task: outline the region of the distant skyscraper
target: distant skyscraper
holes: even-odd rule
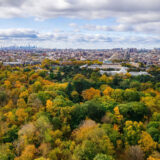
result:
[[[126,61],[130,60],[130,54],[127,50],[124,54],[124,60],[128,60]]]

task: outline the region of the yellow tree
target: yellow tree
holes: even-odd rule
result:
[[[152,112],[159,112],[160,110],[160,96],[157,95],[156,97],[149,96],[143,97],[141,99],[142,102],[146,104],[147,108],[148,106]]]
[[[95,130],[93,129],[97,128],[97,123],[96,125],[95,121],[88,119],[86,119],[80,127],[72,132],[72,135],[74,139],[78,142],[84,141],[82,140],[85,139],[88,134],[88,132],[91,130]]]
[[[120,114],[119,109],[120,108],[116,107],[114,109],[114,115],[116,118],[117,123],[119,124],[123,119],[123,115]]]
[[[130,78],[131,76],[131,74],[127,72],[126,75],[125,73],[126,78]]]
[[[114,89],[112,89],[112,88],[108,86],[108,88],[107,86],[103,92],[104,95],[106,96],[110,96],[112,93]]]
[[[11,82],[7,80],[4,82],[4,85],[7,86],[5,87],[9,89],[11,86]]]
[[[33,160],[50,160],[50,159],[42,157],[38,158]]]
[[[29,95],[28,90],[21,92],[19,96],[19,98],[23,98],[23,99],[27,100],[27,99]]]
[[[17,116],[17,120],[21,123],[25,121],[28,117],[28,113],[24,111],[26,110],[22,109],[24,108],[20,108],[16,110],[16,114],[15,115]]]
[[[14,108],[14,105],[12,99],[10,99],[8,103],[5,107],[5,109],[9,110]]]
[[[100,97],[100,90],[92,88],[86,90],[85,89],[82,93],[83,98],[86,100],[90,100],[96,97]]]
[[[11,111],[6,113],[3,115],[7,118],[7,122],[14,124],[15,122],[15,116]]]
[[[51,144],[49,143],[41,143],[41,144],[38,148],[39,153],[44,157],[46,157],[48,154],[51,148]]]
[[[155,158],[151,156],[146,160],[160,160],[160,158]]]
[[[109,83],[112,82],[113,78],[111,77],[107,77],[106,75],[102,75],[99,79],[100,83],[101,82]]]
[[[142,132],[141,137],[139,141],[140,142],[138,142],[142,149],[146,154],[147,155],[151,154],[156,148],[157,147],[157,143],[153,141],[152,137],[150,136],[151,135],[146,132]]]
[[[17,100],[17,107],[20,108],[26,108],[27,106],[27,105],[23,98],[21,98]]]
[[[21,82],[20,81],[16,81],[15,86],[16,88],[20,88],[21,86]]]
[[[52,112],[53,106],[53,102],[51,100],[47,100],[46,105],[46,109],[48,112]]]
[[[36,153],[36,149],[34,145],[29,145],[27,146],[26,146],[20,157],[15,158],[15,160],[33,160],[34,158],[34,154]]]
[[[137,145],[138,141],[139,141],[140,137],[143,127],[143,123],[141,122],[133,121],[135,122],[131,121],[126,121],[124,129],[124,138],[125,136],[126,145]]]
[[[94,121],[90,120],[86,120],[82,125],[80,128],[73,132],[73,137],[76,143],[77,143],[73,157],[73,159],[79,160],[81,159],[90,160],[88,159],[93,159],[98,153],[102,153],[110,155],[114,154],[113,145],[103,129],[98,127],[98,126]],[[85,159],[84,157],[85,155]]]
[[[73,79],[74,80],[86,79],[86,77],[84,75],[80,74],[76,74]]]

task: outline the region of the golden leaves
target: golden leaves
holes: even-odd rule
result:
[[[88,89],[82,92],[82,95],[85,100],[90,100],[97,97],[100,97],[100,90],[92,88]]]

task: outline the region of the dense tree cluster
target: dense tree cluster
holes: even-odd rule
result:
[[[72,61],[69,63],[48,60],[44,60],[42,65],[14,67],[6,66],[1,66],[0,71],[0,160],[160,160],[160,79],[159,81],[160,68],[152,66],[149,71],[152,75],[132,77],[130,74],[112,76],[99,74],[98,70],[88,70],[84,68],[80,68],[80,65],[85,64],[99,63],[97,62]]]

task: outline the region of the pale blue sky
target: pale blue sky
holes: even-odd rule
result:
[[[0,0],[0,46],[21,45],[37,45],[38,47],[61,48],[110,48],[121,47],[126,48],[130,47],[145,48],[149,48],[160,47],[160,0],[133,0],[135,1],[124,0],[54,0]]]

